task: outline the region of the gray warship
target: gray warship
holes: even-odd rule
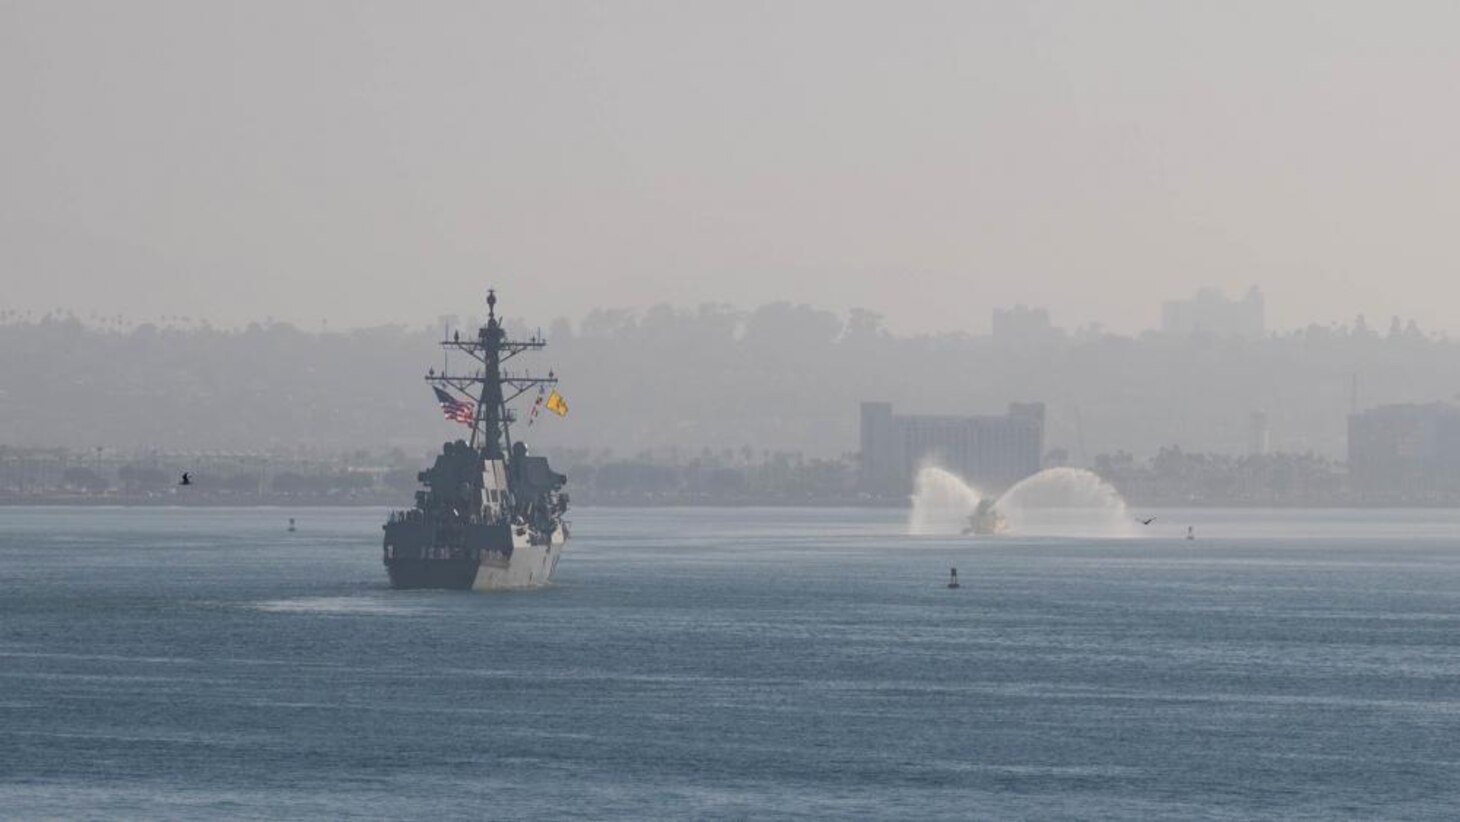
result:
[[[535,390],[534,417],[543,404],[554,413],[567,414],[552,371],[544,378],[502,370],[503,364],[521,353],[543,349],[546,341],[537,336],[525,341],[510,340],[495,313],[496,294],[487,292],[488,319],[474,339],[456,334],[440,343],[448,354],[448,364],[438,375],[433,368],[426,377],[448,419],[470,426],[469,438],[446,443],[431,467],[417,475],[424,488],[416,492],[414,508],[392,512],[384,526],[383,560],[392,587],[473,590],[523,589],[548,584],[568,537],[566,476],[552,471],[544,457],[530,455],[524,442],[511,440],[511,424],[517,420],[510,403]],[[450,352],[465,354],[473,361],[467,373],[449,374]]]

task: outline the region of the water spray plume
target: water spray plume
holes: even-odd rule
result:
[[[944,535],[961,533],[982,496],[979,491],[951,472],[933,465],[924,465],[916,475],[908,532],[915,535]]]
[[[1135,535],[1133,521],[1123,498],[1116,489],[1093,472],[1083,469],[1061,467],[1044,470],[1017,483],[1000,497],[995,506],[1007,517],[1011,532],[1076,536],[1125,537]]]
[[[1010,534],[1094,537],[1132,537],[1135,532],[1125,501],[1116,489],[1089,470],[1060,467],[1043,470],[1017,483],[996,500],[993,507],[1005,521]],[[964,532],[983,495],[976,488],[946,469],[929,465],[920,469],[916,477],[908,532],[915,535],[956,535]]]

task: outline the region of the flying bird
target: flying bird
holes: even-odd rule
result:
[[[189,472],[183,472],[179,484],[181,486],[188,486],[192,484]]]
[[[1138,518],[1138,521],[1143,525],[1149,525],[1156,520],[1155,516],[1143,519]]]

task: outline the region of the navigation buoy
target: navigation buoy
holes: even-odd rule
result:
[[[1186,536],[1186,540],[1193,540],[1195,539],[1193,526],[1188,526],[1188,528]]]
[[[289,519],[288,532],[295,532],[296,530],[295,518],[291,517]]]
[[[953,589],[961,588],[958,580],[956,567],[950,568],[950,579],[947,585],[948,588]]]

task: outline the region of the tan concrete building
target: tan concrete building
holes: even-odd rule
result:
[[[888,402],[865,402],[861,404],[861,449],[860,480],[863,491],[884,497],[910,493],[916,470],[928,460],[956,473],[985,490],[1000,490],[1040,470],[1043,451],[1045,409],[1043,403],[1013,403],[1007,415],[991,416],[895,415]]]

